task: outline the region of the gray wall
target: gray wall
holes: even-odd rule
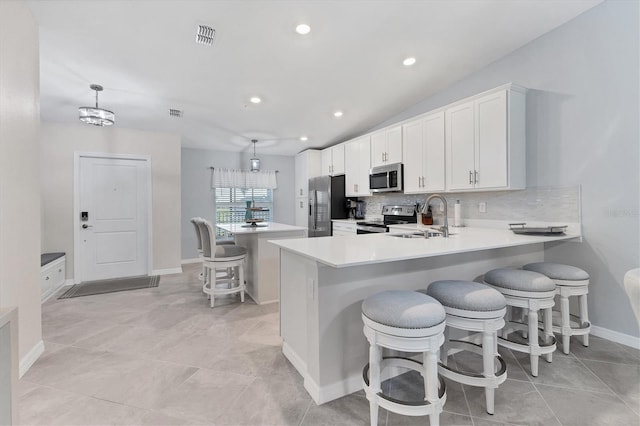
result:
[[[197,258],[195,234],[192,225],[189,221],[190,217],[201,216],[215,223],[215,206],[211,183],[212,172],[209,167],[220,167],[236,169],[248,169],[250,154],[244,153],[182,148],[182,259],[190,259]],[[261,163],[262,170],[278,170],[277,181],[278,187],[274,192],[274,222],[295,225],[294,204],[294,157],[270,155],[262,155],[258,153]]]
[[[628,270],[639,267],[640,247],[639,204],[640,185],[639,168],[639,3],[635,1],[607,1],[443,91],[384,123],[381,127],[511,81],[531,89],[527,99],[527,187],[581,185],[584,243],[549,245],[545,252],[545,260],[570,264],[583,268],[591,274],[589,305],[592,324],[633,336],[640,336],[639,327],[623,285],[623,276]]]

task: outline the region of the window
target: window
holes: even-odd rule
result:
[[[269,210],[252,212],[254,218],[266,221],[273,221],[273,189],[228,188],[215,188],[216,214],[216,223],[244,223],[247,205],[247,201],[254,201],[254,207],[261,207]],[[216,233],[216,238],[222,238],[226,235],[223,230],[217,228]]]

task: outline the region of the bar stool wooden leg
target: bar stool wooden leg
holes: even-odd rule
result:
[[[483,332],[482,342],[483,360],[483,373],[486,378],[494,379],[495,377],[494,356],[496,351],[495,347],[497,340],[494,335],[497,333]],[[495,388],[491,387],[485,387],[486,409],[487,413],[494,414],[494,404]]]
[[[445,366],[447,366],[448,356],[449,341],[450,337],[450,332],[449,328],[445,328],[444,333],[444,340],[443,344],[440,349],[440,359],[441,363]]]
[[[242,287],[242,289],[240,293],[241,301],[242,302],[244,302],[245,297],[244,282],[244,265],[239,265],[238,267],[239,271],[238,275],[239,279],[239,281],[238,285]]]
[[[426,371],[425,390],[425,400],[433,404],[437,403],[439,401],[438,388],[439,381],[438,376],[438,362],[437,351],[429,350],[423,354],[423,365]],[[439,426],[439,412],[435,412],[429,416],[431,426]]]
[[[587,294],[579,295],[580,311],[580,315],[581,325],[589,322],[588,309]],[[589,333],[582,335],[583,346],[588,347],[589,345]]]
[[[569,299],[568,295],[561,294],[560,301],[561,317],[562,315],[561,323],[562,345],[562,349],[564,354],[569,354],[570,350],[571,325],[570,322]]]
[[[549,342],[553,336],[552,313],[552,308],[545,308],[543,316],[544,326],[545,342]],[[552,362],[552,358],[553,352],[546,354],[546,361],[550,363]]]
[[[528,334],[529,344],[532,350],[530,354],[530,359],[532,376],[537,377],[538,375],[538,363],[540,350],[539,346],[538,337],[538,308],[530,306],[528,314],[528,326],[529,330]]]
[[[382,357],[381,348],[376,344],[371,344],[369,354],[369,381],[371,385],[373,393],[376,394],[381,391],[380,382],[380,373]],[[372,426],[376,426],[378,423],[378,412],[379,412],[377,400],[370,400],[370,421]]]

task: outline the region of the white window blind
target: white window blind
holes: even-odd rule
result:
[[[247,201],[254,201],[254,207],[261,207],[269,211],[252,211],[252,217],[256,219],[262,219],[265,221],[273,221],[273,190],[264,188],[215,188],[216,214],[216,223],[244,223],[247,205]],[[225,234],[218,229],[217,236],[222,236]]]

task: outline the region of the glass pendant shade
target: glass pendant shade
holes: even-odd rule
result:
[[[251,141],[253,144],[253,158],[250,159],[250,171],[253,172],[259,172],[260,170],[260,159],[256,157],[255,146],[258,140],[254,139]]]
[[[109,126],[115,124],[115,114],[111,111],[99,108],[98,103],[98,92],[103,90],[102,86],[98,85],[91,85],[90,88],[96,92],[96,107],[79,107],[79,118],[82,122],[98,126]]]

